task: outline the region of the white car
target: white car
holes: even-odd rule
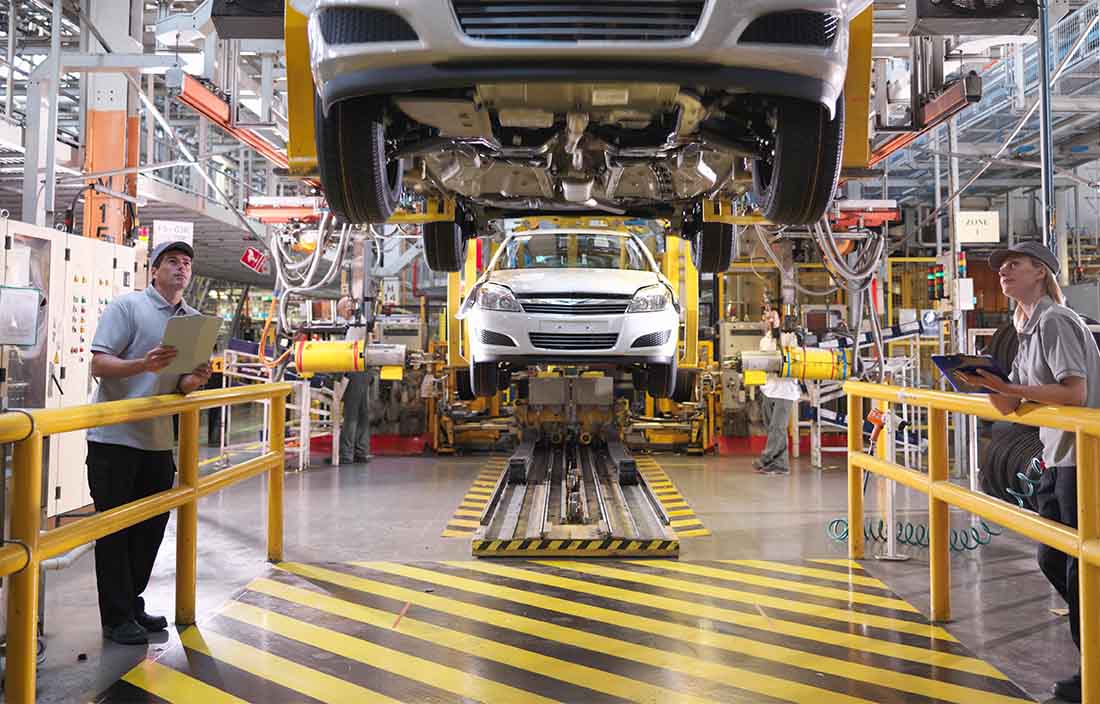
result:
[[[471,384],[475,396],[490,396],[506,386],[512,370],[543,363],[605,365],[630,369],[646,380],[648,393],[659,398],[670,397],[675,390],[680,316],[678,300],[644,244],[631,233],[608,230],[573,229],[524,232],[508,236],[461,307],[458,317],[467,320],[470,344]]]
[[[378,0],[291,0],[308,18],[311,66],[317,90],[316,129],[320,178],[332,211],[353,223],[387,220],[405,193],[456,198],[460,214],[457,223],[433,223],[424,228],[425,255],[432,269],[458,271],[464,244],[491,219],[534,213],[612,214],[669,219],[691,243],[697,266],[705,272],[727,269],[733,226],[702,222],[702,200],[754,194],[761,212],[774,223],[803,225],[817,222],[827,210],[838,179],[843,142],[843,89],[847,68],[849,24],[872,0]]]

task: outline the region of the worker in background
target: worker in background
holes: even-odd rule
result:
[[[367,463],[373,458],[370,452],[371,440],[369,405],[377,382],[374,371],[368,370],[361,372],[345,373],[342,383],[343,414],[339,447],[339,464]],[[367,339],[366,326],[353,326],[348,329],[346,341],[358,340],[365,343]],[[350,298],[343,298],[338,304],[338,311],[344,318],[351,318],[353,303]]]
[[[800,399],[801,391],[796,380],[769,374],[765,384],[761,387],[763,416],[767,434],[767,442],[763,454],[753,462],[754,469],[759,473],[782,475],[789,474],[788,430],[792,405]],[[765,309],[763,320],[764,334],[760,346],[761,351],[775,351],[778,347],[783,346],[780,331],[780,319],[777,310]]]
[[[1024,400],[1049,405],[1100,408],[1100,355],[1094,338],[1078,314],[1064,305],[1064,297],[1057,281],[1059,262],[1050,250],[1035,242],[1026,242],[992,253],[990,267],[999,272],[1003,293],[1017,304],[1013,319],[1019,336],[1019,348],[1008,382],[983,370],[968,376],[968,380],[989,390],[991,403],[1003,414],[1013,413]],[[1077,528],[1077,498],[1075,433],[1043,427],[1040,431],[1045,466],[1036,496],[1040,516]],[[1068,604],[1071,637],[1080,650],[1080,618],[1078,560],[1041,543],[1037,551],[1040,569]],[[1081,674],[1056,682],[1052,691],[1058,698],[1072,702],[1081,702]]]
[[[176,349],[160,345],[168,321],[172,316],[198,314],[181,297],[191,278],[192,246],[179,240],[157,246],[151,255],[150,284],[144,291],[128,294],[111,302],[103,313],[91,345],[91,374],[99,379],[95,403],[146,397],[177,392],[186,394],[204,386],[211,376],[210,366],[205,363],[184,376],[158,374],[176,358]],[[156,418],[88,429],[88,481],[96,510],[102,512],[172,488],[175,474],[172,416]],[[166,630],[167,618],[146,613],[143,598],[169,517],[166,513],[96,540],[95,563],[100,613],[104,637],[121,644],[147,644],[149,632]]]

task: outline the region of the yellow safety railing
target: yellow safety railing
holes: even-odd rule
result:
[[[198,499],[261,473],[268,472],[268,560],[281,561],[283,553],[283,482],[286,397],[293,387],[285,382],[195,392],[189,396],[167,395],[64,408],[0,414],[0,444],[14,443],[10,543],[0,548],[0,578],[10,575],[7,617],[6,701],[15,704],[29,704],[35,700],[38,600],[41,562],[170,510],[178,508],[176,544],[176,625],[194,624],[195,613]],[[46,532],[42,532],[42,465],[44,437],[54,434],[179,414],[179,434],[178,483],[176,487]],[[268,451],[255,458],[200,478],[198,474],[199,414],[201,409],[264,400],[270,400]]]
[[[863,471],[869,471],[926,494],[929,502],[929,543],[931,619],[939,623],[951,620],[950,597],[950,540],[949,509],[953,506],[982,517],[1079,559],[1083,702],[1100,702],[1100,410],[1022,404],[1016,412],[1005,417],[983,396],[906,388],[849,381],[844,388],[848,396],[848,497],[849,555],[852,560],[864,558],[864,536]],[[990,420],[1006,420],[1025,425],[1054,428],[1076,433],[1078,512],[1078,530],[977,492],[949,482],[948,412],[962,413]],[[914,471],[863,452],[863,399],[928,408],[928,474]]]

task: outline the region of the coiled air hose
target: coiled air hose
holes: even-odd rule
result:
[[[951,528],[949,541],[950,549],[955,552],[972,551],[990,543],[993,537],[1001,535],[1002,531],[993,528],[982,519],[979,527],[972,526],[964,529]],[[898,544],[922,548],[929,548],[929,530],[925,524],[902,521],[897,521],[895,539]],[[886,543],[889,537],[885,519],[866,519],[864,526],[864,537],[866,541]],[[827,536],[836,541],[843,542],[849,538],[849,522],[843,518],[831,520],[826,529]]]

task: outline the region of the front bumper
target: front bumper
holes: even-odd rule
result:
[[[638,82],[680,84],[756,94],[785,96],[820,102],[832,110],[845,82],[848,42],[847,22],[842,22],[831,48],[788,45],[738,44],[739,35],[760,15],[786,10],[812,10],[844,16],[847,4],[841,0],[709,0],[695,30],[687,38],[668,41],[612,41],[560,42],[474,39],[463,33],[449,0],[319,0],[310,18],[309,31],[312,70],[326,109],[335,102],[354,97],[473,86],[481,83],[570,82]],[[320,30],[318,12],[331,7],[357,7],[384,10],[400,15],[417,35],[415,41],[326,44]]]
[[[502,362],[524,365],[559,362],[632,364],[669,363],[677,352],[679,319],[678,313],[672,309],[651,313],[633,313],[608,316],[570,316],[540,315],[517,312],[486,311],[475,307],[467,317],[472,362]],[[666,341],[658,345],[633,347],[634,343],[645,336],[665,332],[669,333]],[[483,331],[505,336],[515,345],[491,344],[485,341]],[[600,349],[552,349],[546,345],[594,346]],[[614,343],[605,347],[600,343],[614,336]]]

